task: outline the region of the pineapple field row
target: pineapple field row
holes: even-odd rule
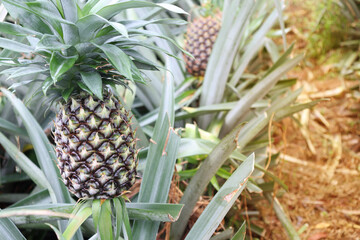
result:
[[[302,233],[282,207],[279,192],[290,191],[286,182],[274,172],[282,155],[276,149],[281,148],[272,133],[272,126],[281,124],[287,119],[316,106],[323,98],[303,98],[301,84],[288,73],[302,62],[305,56],[288,41],[284,12],[286,5],[283,1],[201,0],[134,1],[126,0],[0,0],[0,151],[1,161],[0,184],[0,239],[118,240],[123,239],[145,240],[158,239],[188,240],[207,239],[264,239],[265,231],[258,222],[265,218],[259,214],[266,201],[280,223],[284,238],[299,240]]]

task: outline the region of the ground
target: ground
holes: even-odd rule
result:
[[[299,81],[297,87],[303,86],[303,92],[299,99],[301,101],[317,100],[321,99],[320,103],[310,110],[305,110],[291,119],[286,119],[279,123],[273,125],[273,136],[275,143],[271,150],[275,152],[281,152],[278,166],[274,170],[288,186],[289,190],[279,199],[294,226],[301,234],[301,239],[313,240],[326,239],[360,239],[360,131],[360,99],[354,90],[359,90],[359,82],[356,74],[350,77],[341,75],[338,69],[334,68],[335,64],[325,60],[334,57],[339,51],[335,50],[325,53],[323,57],[311,58],[307,55],[301,65],[290,72],[288,77],[296,77]],[[308,22],[314,20],[314,2],[306,0],[304,1],[292,0],[287,2],[287,8],[285,14],[288,18],[287,25],[292,28],[287,37],[289,42],[295,42],[295,53],[309,53],[308,38],[312,25]],[[285,232],[268,203],[264,201],[258,204],[262,218],[261,225],[265,228],[264,239],[288,239]]]

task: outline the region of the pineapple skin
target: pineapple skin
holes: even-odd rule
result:
[[[190,53],[195,57],[193,58],[184,54],[186,66],[187,71],[192,75],[197,77],[205,75],[207,64],[212,51],[213,45],[214,44],[221,26],[220,18],[218,14],[214,16],[200,17],[193,20],[188,27],[187,30],[184,49]]]
[[[54,134],[58,164],[62,178],[69,191],[79,198],[86,199],[111,199],[117,197],[127,190],[135,183],[136,177],[137,157],[135,133],[131,127],[131,120],[129,114],[117,99],[110,94],[105,96],[103,100],[98,99],[88,95],[79,95],[71,97],[65,104],[60,103],[60,110],[56,116]]]

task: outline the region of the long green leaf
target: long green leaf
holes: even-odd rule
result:
[[[98,228],[99,234],[101,239],[108,240],[113,240],[113,231],[111,217],[112,214],[111,209],[110,200],[104,200],[106,201],[102,203],[101,207],[99,220],[101,220],[98,223]]]
[[[45,17],[49,19],[54,20],[54,23],[60,24],[61,23],[68,24],[72,25],[73,23],[70,21],[63,19],[60,13],[56,7],[51,3],[47,1],[39,0],[32,2],[25,2],[25,3],[34,14],[36,14],[41,17]]]
[[[114,198],[113,201],[114,206],[115,210],[116,228],[115,235],[115,239],[119,239],[121,232],[123,224],[123,211],[126,209],[123,209],[123,205],[120,201],[119,198]]]
[[[55,82],[57,81],[59,77],[71,68],[72,68],[74,64],[78,57],[77,55],[73,56],[65,56],[58,52],[53,52],[53,53],[50,60],[50,70],[51,76]]]
[[[102,84],[102,80],[100,74],[97,72],[80,72],[82,80],[83,80],[85,84],[98,98],[102,100],[103,99],[102,90],[103,89]]]
[[[45,34],[38,43],[36,47],[36,50],[44,50],[42,49],[53,51],[57,51],[64,50],[72,46],[70,45],[69,45],[61,43],[57,37],[53,35]]]
[[[188,22],[181,19],[175,19],[168,18],[164,19],[155,19],[147,21],[143,20],[137,20],[121,21],[129,28],[141,28],[146,26],[150,24],[158,24],[177,25],[186,25]]]
[[[15,216],[26,216],[24,217],[31,216],[44,216],[52,218],[71,218],[72,216],[73,215],[61,212],[56,212],[48,210],[32,209],[23,209],[20,211],[12,209],[8,209],[5,211],[0,211],[0,218],[5,218]]]
[[[20,2],[13,0],[2,0],[2,2],[5,6],[8,11],[9,11],[10,15],[16,18],[19,18],[23,26],[34,30],[41,33],[45,33],[52,34],[52,31],[53,27],[49,26],[50,23],[45,23],[39,16],[34,14],[27,6]]]
[[[6,218],[2,218],[1,220],[0,218],[0,239],[13,240],[26,240],[26,239],[15,225],[13,222]]]
[[[180,137],[173,131],[172,126],[174,119],[174,93],[172,76],[168,73],[163,89],[163,96],[158,119],[155,125],[154,134],[152,138],[157,144],[151,143],[150,146],[146,162],[146,166],[139,194],[138,202],[165,203],[167,200],[175,164],[178,146],[180,142]],[[154,222],[136,221],[133,228],[134,234],[134,239],[150,239],[155,238],[159,226],[159,222]]]
[[[10,207],[18,207],[30,205],[37,204],[47,204],[51,203],[51,199],[47,190],[46,189],[33,194],[32,194],[25,198],[11,205]]]
[[[278,18],[280,25],[282,33],[283,46],[284,50],[287,48],[287,42],[286,37],[285,26],[283,14],[283,5],[284,5],[282,0],[274,0],[277,12],[279,17]]]
[[[119,198],[119,201],[121,205],[122,211],[123,209],[122,213],[123,227],[122,227],[124,234],[124,236],[125,240],[133,240],[132,232],[130,222],[128,213],[126,208],[124,199],[123,198]]]
[[[290,220],[286,215],[280,203],[276,197],[271,197],[273,196],[269,193],[265,193],[265,197],[272,206],[278,218],[282,224],[286,231],[288,235],[289,239],[295,240],[299,240],[301,239],[296,230],[292,224]]]
[[[117,31],[121,34],[126,37],[128,37],[128,34],[127,29],[123,24],[116,22],[114,22],[110,21],[103,17],[96,14],[92,14],[84,17],[78,20],[76,23],[79,29],[79,35],[83,42],[88,41],[96,36],[98,31],[106,25],[110,25],[111,26]]]
[[[90,216],[92,212],[91,207],[88,207],[90,206],[84,204],[84,206],[80,207],[79,211],[77,212],[75,216],[70,222],[68,226],[63,234],[63,237],[67,240],[71,240],[74,235],[80,227],[83,222]]]
[[[19,25],[17,25],[10,23],[4,22],[0,22],[0,32],[7,34],[18,36],[23,36],[34,35],[40,37],[42,36],[42,33],[26,28],[23,27]]]
[[[167,50],[164,53],[170,56],[175,56],[175,58],[166,59],[166,57],[162,52],[160,57],[166,60],[166,68],[173,74],[175,85],[179,85],[184,82],[183,68],[180,63],[184,60],[177,58],[178,54],[178,49],[167,41],[163,39],[155,38],[154,41],[159,48]],[[164,35],[172,39],[175,39],[175,36],[171,33],[172,31],[168,26],[164,25],[148,25],[146,29],[158,33],[156,34]],[[160,9],[157,8],[149,12],[148,9],[140,8],[135,10],[139,16],[145,16],[144,19],[153,19],[156,14],[153,15],[153,13]],[[174,3],[177,1],[169,0],[165,3]],[[159,78],[155,79],[151,78],[151,81],[155,81],[159,82]]]
[[[254,56],[260,49],[263,45],[265,41],[265,36],[266,34],[271,28],[274,24],[278,15],[275,9],[273,11],[270,15],[261,26],[259,30],[253,36],[251,41],[247,44],[245,52],[242,55],[240,59],[240,64],[238,68],[237,68],[230,81],[230,85],[235,86],[244,72],[249,63]]]
[[[24,173],[19,173],[21,174],[15,173],[11,174],[2,175],[0,178],[0,185],[7,183],[18,182],[30,180],[30,178]]]
[[[88,1],[87,1],[82,10],[83,15],[88,15],[91,10],[100,0],[90,0]]]
[[[215,142],[204,139],[198,139],[182,138],[180,142],[177,158],[182,158],[194,156],[199,155],[206,155],[210,154],[213,149],[219,141]],[[275,175],[258,164],[255,163],[255,168],[260,171],[264,172],[265,175],[272,179],[285,189],[287,189],[287,187],[282,180]],[[242,162],[247,158],[237,150],[231,153],[229,157]],[[290,114],[299,110],[299,108],[294,109],[292,106],[291,109],[286,109],[286,115],[290,115]],[[314,105],[305,105],[307,106],[301,105],[302,109],[313,106]],[[281,115],[282,118],[285,115]]]
[[[183,10],[175,5],[167,3],[157,3],[157,5],[162,7],[169,11],[180,14],[189,14]]]
[[[54,191],[56,197],[52,197],[52,201],[55,203],[70,203],[71,199],[70,195],[64,184],[60,181],[61,177],[55,164],[56,158],[53,148],[42,129],[31,114],[24,104],[11,93],[5,89],[1,89],[4,94],[10,101],[14,107],[17,112],[23,120],[24,125],[28,132],[29,137],[34,146],[35,152],[40,165],[44,172],[51,186]]]
[[[145,1],[125,1],[123,2],[110,5],[109,5],[101,9],[97,12],[96,13],[101,16],[107,18],[105,19],[109,19],[111,18],[122,11],[128,9],[138,8],[151,7],[160,7],[166,9],[170,11],[177,12],[181,11],[181,9],[177,8],[176,9],[174,5],[168,4],[165,5],[157,4]]]
[[[209,239],[212,235],[243,190],[245,187],[248,179],[252,173],[254,169],[255,158],[253,154],[248,157],[246,161],[242,163],[225,183],[220,189],[214,197],[201,215],[193,226],[185,239],[187,240],[196,239],[202,240]]]
[[[132,203],[126,205],[131,219],[144,219],[144,217],[148,218],[148,220],[166,222],[173,222],[177,221],[178,218],[183,207],[183,205],[181,204],[170,204],[148,203]]]
[[[115,1],[109,0],[99,0],[101,1],[96,1],[95,5],[94,3],[93,5],[89,12],[90,14],[94,14],[103,8],[109,5],[113,2]]]
[[[8,79],[12,78],[16,78],[26,76],[31,77],[32,74],[36,74],[45,72],[48,70],[43,68],[37,67],[20,67],[19,70],[16,71],[11,74],[8,78]],[[13,83],[12,87],[14,85]]]
[[[113,45],[107,44],[105,44],[100,46],[96,46],[101,49],[105,54],[108,58],[108,59],[115,68],[124,76],[129,80],[133,80],[132,74],[131,71],[131,59],[119,48]]]
[[[235,234],[231,239],[232,240],[244,240],[246,235],[246,222],[244,221],[238,230]]]
[[[304,55],[298,55],[298,56],[286,62],[277,69],[273,71],[268,75],[261,81],[259,82],[247,92],[245,96],[242,97],[236,105],[227,115],[223,126],[221,132],[221,136],[223,136],[229,132],[239,122],[250,109],[252,104],[257,100],[260,99],[268,93],[277,82],[281,76],[282,76],[288,71],[298,64],[302,59]]]
[[[0,130],[18,136],[27,136],[26,130],[17,126],[14,124],[6,120],[7,119],[0,118]]]
[[[133,29],[135,30],[130,30],[129,33],[137,34],[141,36],[155,37],[159,38],[164,39],[176,46],[185,54],[191,56],[191,54],[183,49],[181,47],[177,42],[170,38],[166,36],[159,34],[156,33],[148,30],[138,29]]]
[[[98,224],[100,219],[101,203],[99,199],[94,199],[92,205],[92,213],[94,225],[96,232],[98,228]]]
[[[102,18],[97,15],[95,15],[91,14],[93,15],[88,15],[81,18],[76,22],[76,26],[78,27],[79,31],[80,38],[83,42],[88,41],[94,37],[95,36],[96,36],[97,31],[101,29],[106,23],[103,18]]]
[[[63,9],[64,15],[66,20],[67,20],[73,23],[78,19],[77,15],[77,11],[76,2],[78,1],[70,0],[61,0],[61,6]]]
[[[109,22],[111,21],[107,22],[117,31],[124,36],[126,37],[130,36],[128,34],[127,28],[122,24],[117,22]]]
[[[58,239],[59,240],[66,240],[63,236],[59,229],[58,229],[54,226],[48,223],[44,223],[47,225],[54,231]]]
[[[237,102],[225,102],[227,103],[222,103],[205,106],[204,106],[197,108],[189,108],[191,107],[182,108],[187,112],[180,112],[176,115],[176,119],[178,120],[182,120],[199,116],[205,114],[210,113],[214,113],[224,111],[229,111],[231,110],[236,106]],[[259,100],[251,105],[251,108],[261,108],[268,107],[269,103],[269,101],[263,100]]]
[[[205,106],[221,102],[225,91],[226,82],[230,72],[233,60],[237,51],[236,50],[239,45],[248,22],[248,20],[254,9],[256,2],[254,1],[243,1],[233,0],[227,11],[223,13],[224,17],[224,20],[216,41],[213,48],[212,53],[209,59],[207,70],[205,74],[203,85],[203,93],[200,99],[200,106]],[[199,124],[203,129],[207,127],[211,120],[211,116],[202,116],[200,120]]]
[[[50,193],[54,196],[54,192],[49,182],[41,170],[24,154],[9,140],[0,131],[0,143],[7,151],[7,152],[11,157],[24,172],[39,186],[48,189]]]
[[[29,53],[33,51],[34,50],[31,46],[20,43],[16,41],[0,37],[0,48],[8,49],[9,50],[16,52],[25,53]]]
[[[180,204],[154,203],[126,203],[126,207],[129,214],[129,218],[135,220],[139,220],[169,222],[173,222],[177,220],[184,205]],[[35,205],[26,205],[18,207],[4,209],[0,212],[8,213],[6,211],[17,212],[24,210],[50,210],[56,212],[68,213],[69,214],[73,212],[74,208],[74,204],[37,204]],[[14,216],[10,218],[19,225],[44,222],[56,219],[51,217],[43,216]]]

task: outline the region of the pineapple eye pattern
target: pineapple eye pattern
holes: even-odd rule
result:
[[[191,53],[195,57],[193,58],[184,54],[186,65],[187,71],[192,75],[197,77],[204,76],[209,58],[214,44],[221,26],[220,19],[218,16],[209,16],[205,17],[200,17],[194,20],[189,26],[187,30],[186,38],[185,43],[185,50]]]
[[[136,176],[136,155],[134,133],[129,122],[129,113],[124,109],[116,98],[110,95],[104,96],[104,100],[95,99],[91,96],[83,96],[79,95],[72,97],[66,104],[61,104],[59,113],[56,118],[55,123],[54,138],[57,146],[56,151],[59,162],[60,171],[66,185],[73,194],[80,198],[105,199],[113,198],[118,196],[124,191],[128,189],[134,184]]]

